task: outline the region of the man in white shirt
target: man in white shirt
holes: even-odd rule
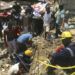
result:
[[[44,26],[45,37],[45,39],[50,29],[51,18],[52,12],[50,12],[50,7],[48,6],[46,6],[46,11],[43,17],[43,22],[44,22],[43,26]]]

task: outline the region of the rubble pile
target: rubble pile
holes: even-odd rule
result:
[[[9,57],[5,58],[4,58],[0,60],[0,75],[7,75],[9,67],[11,66]]]
[[[36,51],[32,65],[30,71],[29,75],[46,75],[46,68],[47,66],[42,64],[38,62],[40,60],[43,62],[47,63],[50,61],[47,60],[49,53],[53,53],[56,47],[57,48],[61,43],[61,39],[60,38],[56,39],[53,40],[53,43],[50,42],[46,40],[42,37],[38,36],[38,37],[33,38],[34,43],[37,47],[36,46]],[[69,75],[67,74],[62,70],[58,69],[58,71],[57,69],[55,73],[57,74],[55,75]],[[72,40],[74,41],[74,37]],[[38,61],[36,61],[37,59]]]
[[[35,52],[35,55],[33,57],[33,61],[31,65],[30,71],[28,75],[46,75],[46,66],[38,62],[40,60],[46,63],[49,63],[47,62],[47,58],[49,54],[49,53],[54,52],[54,49],[61,44],[59,37],[58,39],[54,39],[52,44],[51,42],[50,42],[46,40],[41,36],[36,36],[38,37],[33,38],[33,41],[36,47],[34,48]],[[8,70],[11,65],[10,62],[11,64],[10,58],[7,56],[8,57],[1,58],[0,63],[0,75],[8,75],[6,74]],[[5,56],[3,55],[7,54],[7,49],[6,49],[2,51],[1,50],[0,55],[2,52],[2,56]],[[59,71],[57,72],[61,73]],[[60,75],[61,75],[62,74],[60,74]]]
[[[0,58],[6,57],[7,55],[7,49],[3,49],[5,50],[0,51]]]
[[[39,60],[44,61],[42,62],[49,63],[47,61],[49,60],[47,60],[49,53],[55,52],[54,51],[54,49],[61,43],[60,40],[56,39],[53,41],[53,43],[51,43],[51,42],[46,40],[42,37],[38,36],[38,37],[33,38],[34,44],[36,45],[36,49],[34,50],[36,50],[33,62],[30,70],[30,74],[28,75],[39,75],[43,74],[44,75],[46,72],[46,65],[44,65],[38,62]],[[36,61],[37,59],[38,61]]]
[[[7,75],[7,72],[9,68],[11,66],[10,62],[11,63],[10,59],[8,55],[7,49],[0,49],[0,75]]]

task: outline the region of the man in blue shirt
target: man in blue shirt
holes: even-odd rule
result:
[[[17,42],[18,50],[22,51],[27,49],[27,47],[31,47],[32,45],[32,34],[28,33],[20,35],[17,39]]]
[[[32,34],[28,33],[26,34],[22,34],[22,35],[18,37],[17,42],[21,43],[25,43],[25,41],[33,39],[32,38]]]

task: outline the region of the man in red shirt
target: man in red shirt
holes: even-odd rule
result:
[[[16,41],[15,40],[16,38],[14,29],[12,27],[12,22],[9,22],[8,27],[4,32],[4,38],[5,46],[8,47],[8,51],[10,56],[12,56],[14,52],[15,52],[17,48],[16,45]]]

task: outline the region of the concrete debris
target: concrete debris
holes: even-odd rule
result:
[[[2,69],[2,72],[6,71],[4,70],[6,69]]]
[[[0,51],[0,58],[6,57],[7,53],[8,53],[7,50],[8,49],[3,49],[5,50]]]
[[[42,36],[37,36],[37,37],[33,38],[33,41],[35,46],[36,45],[36,48],[34,49],[35,50],[35,54],[33,58],[34,58],[33,62],[32,62],[32,65],[30,69],[29,74],[28,75],[46,75],[46,68],[45,68],[46,66],[42,64],[39,64],[39,62],[36,61],[36,60],[40,60],[44,62],[47,61],[48,56],[52,52],[54,52],[55,48],[62,43],[60,42],[60,39],[54,39],[54,43],[51,43],[49,41],[45,40]],[[9,57],[5,57],[4,58],[0,60],[0,75],[8,75],[4,73],[7,72],[10,66],[11,66]],[[2,50],[0,54],[1,56],[4,56],[5,54],[7,54],[7,49],[5,49],[3,51]],[[59,74],[56,74],[56,75],[66,75],[66,74],[61,74],[65,72],[61,71],[59,72],[59,69],[57,73],[59,72]],[[73,39],[74,40],[74,39]],[[4,54],[4,55],[3,54]],[[38,74],[39,73],[39,74]]]
[[[55,38],[54,43],[52,43],[46,40],[41,36],[36,36],[38,37],[33,38],[34,44],[37,46],[34,60],[33,59],[33,63],[30,70],[30,75],[39,75],[37,74],[41,75],[45,75],[46,73],[46,66],[42,64],[40,64],[35,60],[40,60],[44,62],[48,61],[47,60],[47,56],[48,58],[49,53],[53,53],[55,48],[57,48],[55,47],[61,44],[60,40],[56,39]]]
[[[70,25],[69,28],[75,28],[75,26],[74,25]]]
[[[67,75],[66,72],[62,71],[64,70],[57,69],[56,71],[55,69],[55,74],[58,75]]]

